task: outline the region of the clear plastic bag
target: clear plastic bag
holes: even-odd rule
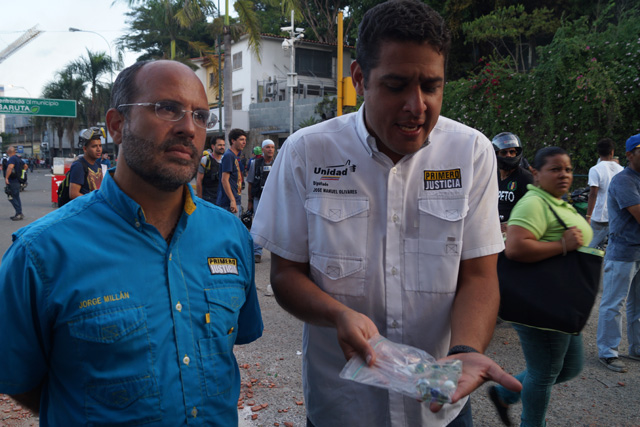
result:
[[[441,364],[437,363],[433,357],[423,350],[407,345],[392,342],[377,334],[368,341],[376,352],[376,363],[371,367],[367,366],[366,362],[358,356],[351,358],[340,373],[341,378],[355,381],[360,383],[388,389],[407,395],[421,401],[436,402],[442,404],[451,402],[451,398],[457,387],[458,381],[462,371],[462,362],[458,360],[447,361]]]

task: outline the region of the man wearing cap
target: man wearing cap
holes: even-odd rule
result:
[[[80,131],[79,144],[83,149],[84,155],[72,164],[69,173],[69,198],[72,200],[90,192],[99,189],[102,181],[103,175],[101,164],[98,160],[101,158],[102,150],[101,135],[103,131],[101,128],[93,127]]]
[[[626,156],[628,160],[628,166],[612,178],[608,191],[609,227],[609,242],[604,261],[603,290],[599,311],[597,334],[598,358],[607,368],[616,372],[626,372],[627,368],[619,358],[619,346],[621,339],[621,310],[626,297],[627,334],[628,342],[628,358],[640,361],[640,247],[638,243],[640,239],[640,133],[629,138],[626,143]]]
[[[262,156],[258,157],[251,163],[248,174],[247,181],[249,183],[248,190],[249,197],[248,208],[250,210],[256,211],[268,176],[274,161],[275,148],[275,144],[271,139],[267,139],[262,142]],[[256,263],[261,263],[262,247],[254,242],[254,257]]]

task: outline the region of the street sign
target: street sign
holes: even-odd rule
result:
[[[0,114],[22,115],[33,116],[64,117],[77,117],[77,108],[75,100],[46,99],[44,98],[26,98],[0,97]]]

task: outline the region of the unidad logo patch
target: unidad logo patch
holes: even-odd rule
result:
[[[461,169],[449,169],[451,170],[432,171],[424,170],[424,190],[438,190],[462,188],[461,177]]]
[[[341,177],[345,177],[350,172],[355,172],[356,168],[356,165],[352,165],[350,160],[347,160],[344,164],[340,165],[336,165],[323,167],[314,167],[314,175],[320,175],[320,181],[338,181]]]
[[[233,274],[238,275],[238,263],[236,258],[208,257],[208,264],[210,271],[212,275],[219,274]]]

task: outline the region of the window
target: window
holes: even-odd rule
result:
[[[233,54],[232,60],[233,66],[233,68],[231,69],[236,70],[242,68],[242,52],[238,52],[238,53]]]
[[[216,85],[214,73],[209,73],[209,87],[214,87]]]
[[[300,48],[296,48],[296,62],[295,69],[297,74],[305,76],[311,76],[323,78],[332,78],[332,53],[330,52]]]
[[[232,98],[233,110],[242,110],[242,94],[237,94],[239,95],[233,95]]]

